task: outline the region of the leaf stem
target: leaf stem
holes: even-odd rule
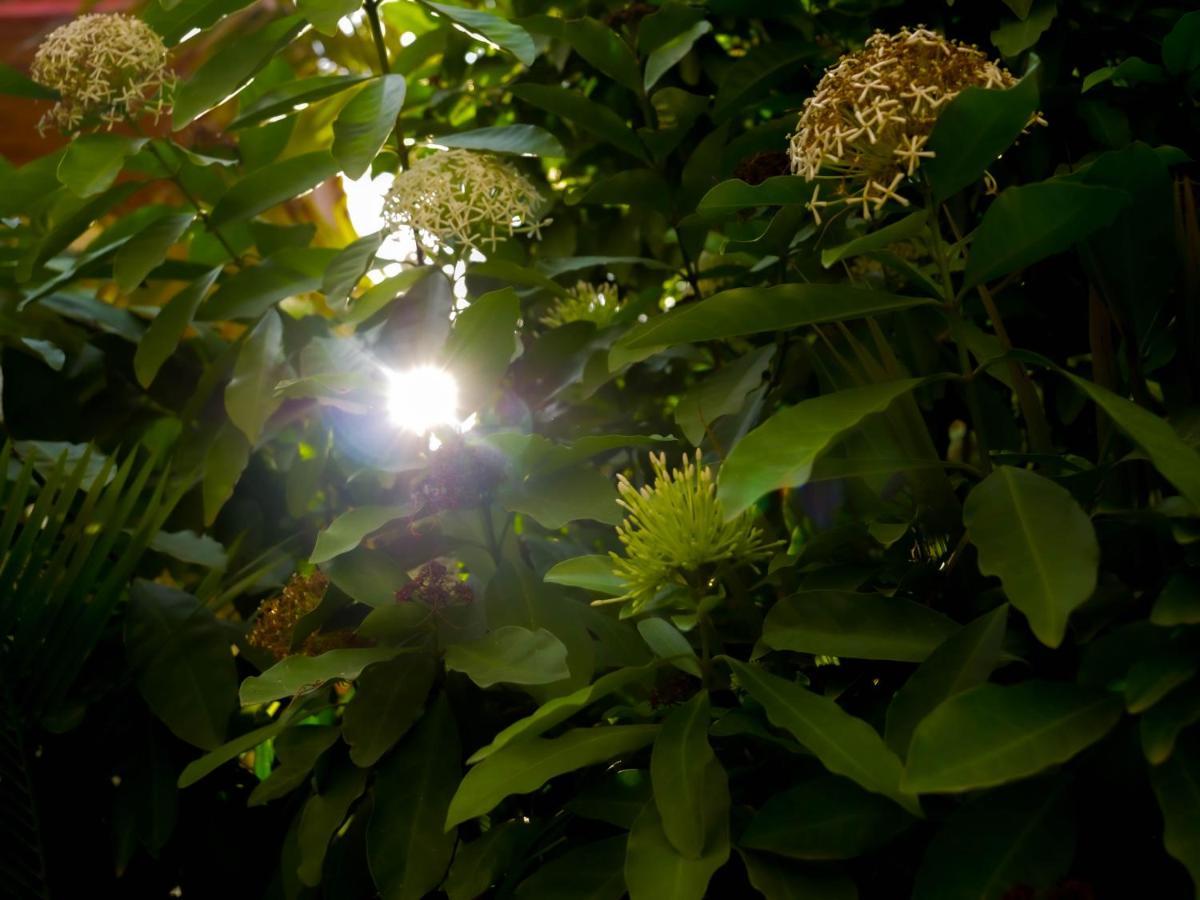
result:
[[[240,267],[242,263],[240,256],[217,227],[213,225],[208,214],[201,205],[199,200],[187,187],[179,176],[177,171],[173,169],[156,145],[153,138],[147,140],[147,147],[163,169],[169,179],[195,209],[205,228],[219,242],[234,264]]]

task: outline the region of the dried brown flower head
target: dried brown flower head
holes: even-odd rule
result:
[[[436,610],[451,606],[467,605],[474,601],[474,593],[465,582],[450,572],[444,564],[435,560],[427,563],[420,568],[414,578],[395,593],[396,601],[401,603],[419,601]]]
[[[269,652],[279,661],[295,652],[312,657],[334,649],[363,646],[363,642],[350,631],[342,630],[325,633],[317,631],[307,635],[301,645],[293,652],[295,626],[320,604],[329,585],[327,577],[318,570],[308,576],[292,575],[280,594],[269,599],[260,606],[247,640],[250,645]]]
[[[458,441],[449,441],[441,446],[431,455],[428,467],[413,488],[414,497],[419,501],[425,514],[432,514],[442,510],[462,508],[477,505],[483,501],[488,493],[504,476],[503,465],[499,460],[490,456],[483,450]]]
[[[391,230],[412,229],[420,236],[460,249],[480,249],[481,245],[495,246],[501,239],[522,232],[538,237],[543,199],[533,184],[514,168],[491,154],[462,149],[452,149],[426,156],[397,176],[384,202],[383,217]]]
[[[61,97],[39,122],[39,132],[53,125],[64,131],[103,126],[108,128],[143,114],[150,114],[157,118],[168,111],[175,78],[167,66],[168,51],[160,36],[146,23],[137,18],[122,14],[89,14],[80,17],[50,33],[39,46],[32,64],[31,75],[35,81],[58,92]]]
[[[839,202],[860,205],[865,219],[876,213],[891,199],[907,207],[909,201],[897,192],[906,178],[914,175],[924,159],[935,155],[925,147],[941,108],[967,87],[1008,88],[1016,83],[1014,76],[975,47],[950,40],[920,27],[887,34],[876,32],[861,50],[844,56],[824,74],[814,94],[808,98],[789,147],[792,171],[810,180],[827,177],[837,181],[837,198],[820,199],[820,186],[816,187],[809,205],[819,223],[819,209]]]
[[[751,185],[758,185],[772,177],[785,176],[791,173],[790,158],[786,152],[780,151],[762,151],[753,154],[741,160],[734,169],[733,176]]]

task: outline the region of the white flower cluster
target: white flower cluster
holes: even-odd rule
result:
[[[542,198],[533,184],[516,170],[493,155],[462,149],[451,149],[424,157],[397,176],[384,202],[383,217],[391,231],[408,228],[441,244],[463,249],[480,250],[483,244],[493,248],[502,239],[518,233],[528,233],[538,237]]]
[[[41,132],[51,125],[68,132],[90,127],[108,127],[142,114],[150,114],[157,118],[169,110],[174,77],[168,68],[168,51],[160,36],[146,23],[134,17],[121,14],[88,14],[80,17],[50,33],[38,47],[30,72],[35,81],[58,92],[60,97],[38,124]]]
[[[1013,76],[976,47],[949,40],[920,26],[914,30],[902,29],[896,34],[875,33],[861,50],[844,56],[824,74],[814,94],[806,100],[796,131],[790,139],[789,153],[793,172],[814,181],[824,173],[837,181],[836,197],[822,200],[820,186],[815,187],[809,206],[820,223],[820,208],[839,203],[859,204],[866,219],[892,199],[906,207],[910,202],[898,192],[905,178],[913,177],[923,160],[935,154],[925,146],[942,107],[967,87],[1007,88],[1017,83]]]

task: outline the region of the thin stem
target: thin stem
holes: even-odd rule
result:
[[[170,180],[196,210],[207,231],[213,235],[227,253],[234,264],[240,266],[241,258],[217,227],[213,225],[208,214],[201,205],[199,200],[186,186],[178,175],[173,169],[156,145],[153,139],[149,139],[147,145],[151,153],[160,164]]]
[[[391,68],[378,9],[379,0],[365,0],[364,6],[379,64],[380,75],[387,75],[391,73]],[[392,135],[404,170],[408,168],[408,156],[397,116],[397,120],[393,127]]]

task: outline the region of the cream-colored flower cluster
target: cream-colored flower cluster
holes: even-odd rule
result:
[[[705,585],[696,581],[713,575],[709,569],[723,563],[749,563],[768,556],[773,545],[764,541],[761,530],[753,524],[753,511],[748,511],[727,522],[718,496],[711,468],[700,465],[700,450],[696,451],[695,463],[684,455],[681,469],[668,470],[665,454],[651,455],[654,483],[638,490],[623,475],[618,477],[619,502],[629,513],[616,530],[626,555],[611,554],[615,571],[630,587],[623,599],[631,599],[634,613],[649,603],[662,588],[671,585],[703,589]]]
[[[606,327],[612,323],[618,311],[620,302],[619,289],[613,284],[596,285],[581,281],[572,288],[566,289],[567,296],[559,299],[555,303],[539,321],[548,327],[553,328],[580,321],[593,323],[598,329]]]
[[[806,100],[796,131],[790,139],[789,153],[793,172],[813,181],[823,174],[837,180],[836,197],[822,199],[818,184],[809,205],[819,223],[820,209],[836,203],[860,204],[863,216],[868,219],[891,199],[907,207],[909,201],[898,192],[905,179],[914,175],[923,160],[935,154],[925,146],[942,107],[967,87],[1008,88],[1016,83],[1014,76],[975,47],[949,40],[922,27],[893,34],[875,33],[861,50],[844,56],[824,74],[814,94]]]
[[[441,244],[463,249],[481,250],[481,244],[493,247],[502,239],[518,233],[527,233],[538,236],[542,198],[533,184],[515,169],[491,154],[461,149],[453,149],[426,156],[397,176],[384,202],[383,216],[391,231],[408,228]]]
[[[31,75],[35,81],[58,92],[61,97],[39,122],[39,132],[52,125],[68,132],[90,127],[108,127],[147,113],[157,118],[169,110],[174,77],[168,67],[168,51],[160,36],[146,23],[134,17],[121,14],[88,14],[56,29],[47,36],[37,50],[31,68]]]

